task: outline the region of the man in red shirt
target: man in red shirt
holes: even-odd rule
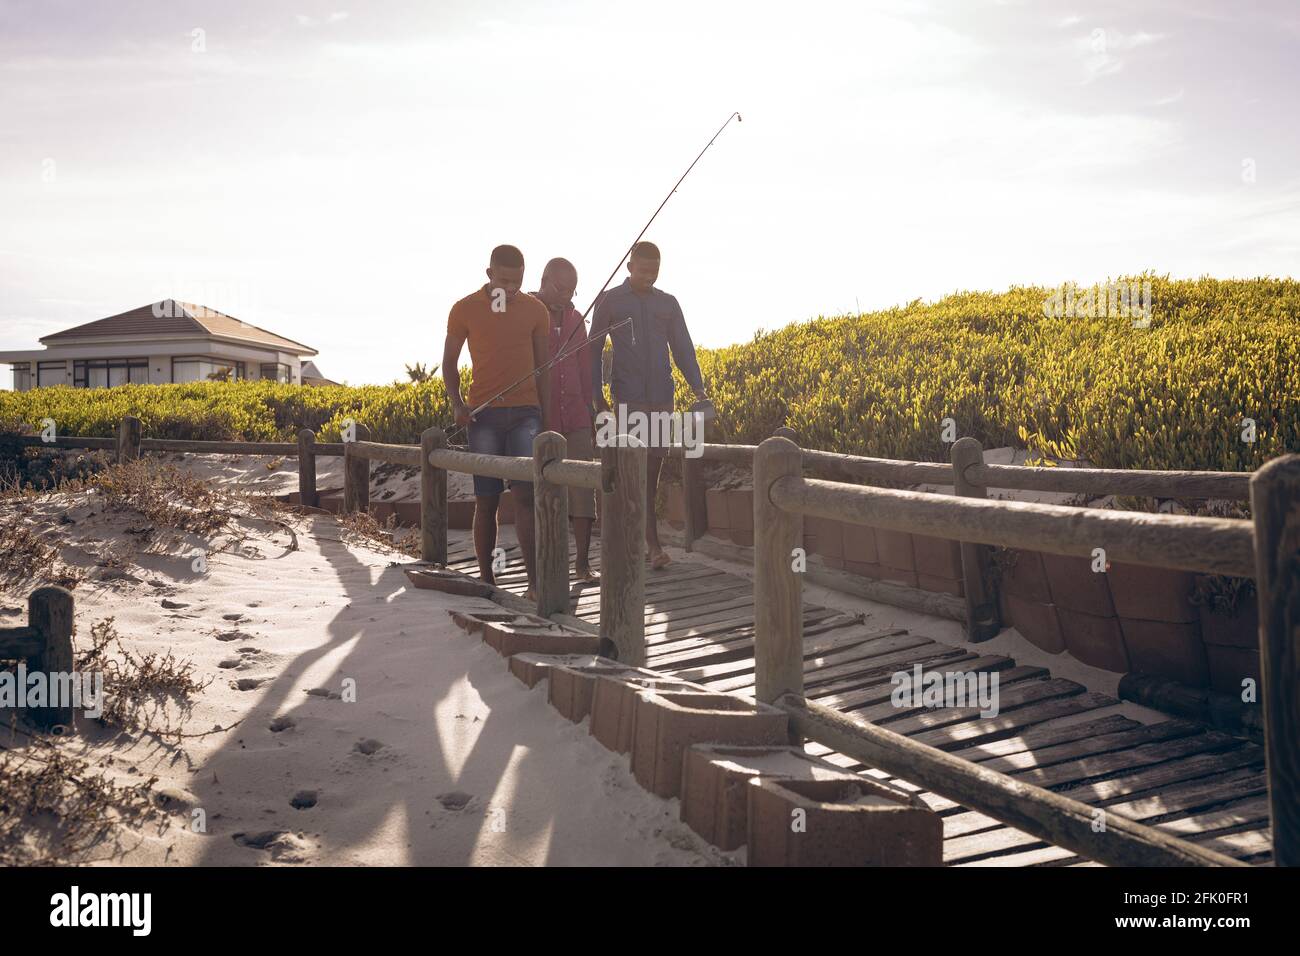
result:
[[[573,353],[552,366],[550,402],[547,419],[552,429],[563,434],[567,442],[567,458],[592,461],[594,451],[592,402],[593,392],[587,350],[579,347],[587,340],[582,315],[572,305],[577,283],[576,269],[567,259],[555,258],[548,262],[543,272],[539,291],[533,295],[545,304],[550,314],[550,354],[553,359],[561,350]],[[581,581],[594,581],[598,578],[591,570],[589,560],[590,541],[595,514],[594,492],[590,489],[569,487],[569,511],[577,546],[574,575]]]
[[[548,369],[532,374],[549,359],[547,308],[534,297],[521,292],[524,272],[523,254],[514,246],[501,245],[492,250],[485,286],[456,302],[449,313],[443,359],[443,374],[456,424],[467,428],[469,451],[484,454],[531,458],[534,437],[548,426],[543,417],[550,404]],[[476,500],[473,524],[474,543],[482,580],[495,584],[492,562],[497,540],[497,517],[500,496],[506,486],[500,479],[475,474],[473,481]],[[515,500],[515,527],[529,582],[527,598],[531,600],[535,583],[532,482],[512,482],[510,488]],[[473,372],[468,403],[461,395],[458,361],[464,345],[468,344]],[[492,401],[471,420],[471,408]]]

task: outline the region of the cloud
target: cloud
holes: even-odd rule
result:
[[[344,21],[349,18],[349,11],[336,11],[331,13],[327,16],[319,19],[311,16],[300,14],[295,14],[295,19],[300,26],[309,27],[314,27],[321,24],[332,24]]]
[[[1097,27],[1091,30],[1088,36],[1076,39],[1072,46],[1082,57],[1085,74],[1084,82],[1088,83],[1102,76],[1110,75],[1121,71],[1125,61],[1115,54],[1129,52],[1152,45],[1166,38],[1166,34],[1156,34],[1143,31],[1128,33]]]

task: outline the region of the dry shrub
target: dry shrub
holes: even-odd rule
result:
[[[90,630],[90,646],[77,652],[75,669],[80,672],[102,671],[104,678],[104,697],[101,721],[111,725],[156,733],[162,736],[179,732],[179,727],[172,729],[167,711],[169,701],[180,705],[182,722],[192,706],[192,698],[211,683],[212,678],[195,679],[195,666],[191,660],[178,660],[171,651],[138,654],[125,647],[115,627],[113,617],[95,623]]]
[[[75,588],[82,578],[82,572],[63,563],[60,559],[58,549],[46,542],[38,531],[17,513],[0,514],[0,584],[7,585],[38,582],[57,585],[70,589]]]
[[[164,829],[167,815],[157,806],[152,790],[158,778],[151,777],[128,786],[118,785],[101,773],[91,773],[87,762],[62,753],[57,742],[36,738],[30,747],[20,752],[4,748],[0,752],[0,866],[38,865],[43,866],[84,862],[92,851],[104,845],[121,825],[140,827],[152,822]]]
[[[232,497],[199,478],[180,471],[170,464],[155,462],[147,458],[112,466],[94,477],[87,483],[104,495],[106,509],[132,509],[156,525],[199,534],[210,534],[223,528],[229,522]]]
[[[382,524],[370,513],[352,512],[337,515],[341,528],[354,539],[359,539],[361,543],[383,550],[392,551],[416,558],[420,558],[419,534],[409,533],[398,542],[396,534],[399,528],[395,514],[391,514]]]

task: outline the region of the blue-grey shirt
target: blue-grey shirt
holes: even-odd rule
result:
[[[592,383],[602,382],[602,354],[607,334],[613,342],[613,364],[611,390],[617,401],[671,404],[674,392],[669,355],[693,389],[703,390],[702,378],[691,337],[685,323],[682,311],[675,297],[653,287],[645,294],[633,291],[629,279],[608,291],[595,308],[589,337]],[[631,325],[610,332],[610,327],[629,317],[633,320]]]

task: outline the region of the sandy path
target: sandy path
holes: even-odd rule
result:
[[[679,824],[677,803],[649,796],[632,779],[625,763],[548,707],[544,686],[529,691],[509,674],[502,658],[452,624],[445,610],[485,603],[411,588],[394,560],[407,559],[340,539],[340,527],[330,515],[298,519],[297,550],[289,550],[289,534],[269,523],[242,519],[250,536],[239,548],[211,555],[205,574],[192,571],[188,556],[199,541],[182,534],[132,555],[135,580],[85,581],[75,590],[79,628],[111,615],[127,643],[137,651],[169,648],[215,680],[197,699],[184,729],[193,735],[219,727],[232,729],[182,741],[183,749],[149,737],[86,725],[64,745],[125,784],[156,774],[175,811],[166,832],[124,835],[121,854],[98,853],[102,862],[149,864],[703,865],[732,863]],[[64,538],[62,552],[78,564],[93,566],[92,554],[110,540],[128,550],[131,515],[73,510],[75,525],[57,525],[42,507],[32,518]],[[0,594],[9,607],[24,601],[29,585]],[[206,833],[191,832],[195,808],[206,815]],[[318,687],[336,696],[307,694]]]

